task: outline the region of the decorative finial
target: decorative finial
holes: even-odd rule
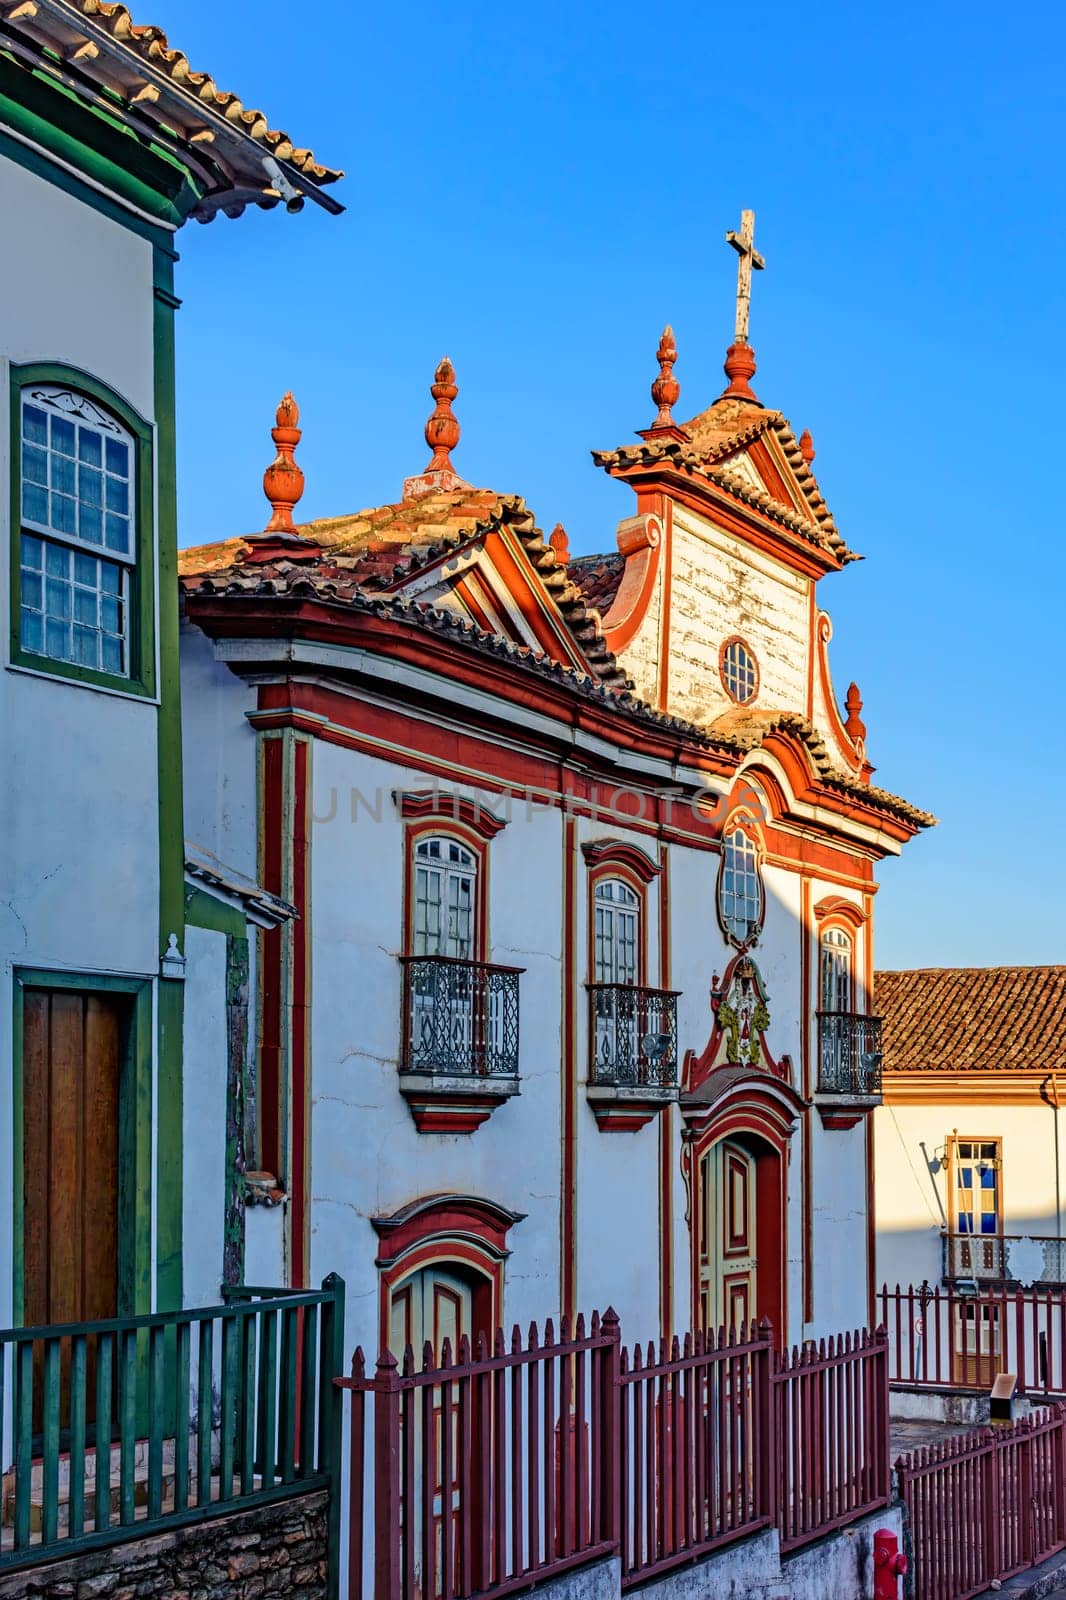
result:
[[[425,438],[433,453],[425,472],[451,470],[450,450],[458,444],[460,436],[460,425],[452,413],[452,404],[458,393],[453,365],[448,357],[444,357],[436,368],[434,381],[429,390],[436,403],[435,410],[426,423]]]
[[[460,442],[460,425],[451,408],[458,393],[453,365],[448,357],[444,357],[436,368],[430,392],[436,402],[435,407],[425,426],[425,438],[432,451],[432,457],[423,473],[404,481],[404,500],[430,494],[471,487],[454,472],[449,453]]]
[[[845,706],[848,714],[845,724],[845,730],[856,746],[864,746],[867,729],[861,718],[861,712],[863,708],[863,701],[857,684],[853,681],[846,692]]]
[[[730,381],[721,398],[732,397],[743,399],[756,405],[760,404],[750,386],[750,381],[756,370],[756,363],[753,351],[750,345],[746,342],[732,344],[727,351],[724,367],[725,374]]]
[[[659,411],[652,428],[674,427],[674,420],[671,413],[672,406],[677,403],[680,392],[680,384],[672,372],[678,355],[672,327],[668,324],[663,331],[656,356],[660,369],[659,375],[651,385],[651,396]]]
[[[805,429],[799,440],[799,447],[802,458],[809,468],[815,457],[815,450],[811,433],[809,429]]]
[[[565,529],[561,523],[557,523],[549,537],[549,544],[555,555],[557,562],[561,565],[567,565],[570,560],[570,551],[568,537]]]
[[[286,392],[277,409],[275,426],[270,433],[278,454],[264,474],[263,485],[265,494],[273,509],[273,514],[264,532],[296,533],[292,512],[304,491],[304,474],[294,458],[294,452],[303,434],[298,426],[299,410],[291,392]]]

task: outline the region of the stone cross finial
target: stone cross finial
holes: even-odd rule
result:
[[[287,392],[277,408],[276,424],[270,433],[278,454],[266,470],[263,480],[264,492],[274,512],[264,531],[296,533],[292,512],[304,491],[304,474],[294,458],[294,452],[303,434],[298,426],[299,410],[291,392]]]
[[[659,410],[652,428],[674,427],[674,420],[671,413],[672,406],[677,403],[680,392],[680,384],[672,372],[678,355],[672,327],[668,324],[663,331],[656,356],[660,369],[659,375],[651,385],[651,397]]]
[[[752,269],[761,270],[765,268],[765,259],[754,249],[754,210],[742,210],[740,233],[727,230],[726,239],[739,254],[736,313],[734,341],[739,344],[748,344],[749,320]]]

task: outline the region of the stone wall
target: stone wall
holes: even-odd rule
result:
[[[144,1596],[168,1600],[326,1600],[327,1494],[319,1492],[146,1538],[36,1568],[0,1575],[0,1600],[144,1600]]]

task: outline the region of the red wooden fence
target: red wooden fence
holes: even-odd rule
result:
[[[960,1295],[952,1285],[943,1290],[923,1282],[922,1286],[880,1290],[881,1320],[887,1331],[891,1382],[931,1388],[971,1388],[989,1390],[998,1371],[1017,1374],[1019,1393],[1066,1396],[1066,1294],[1036,1289],[982,1289],[977,1294]]]
[[[400,1367],[386,1353],[371,1378],[357,1350],[349,1379],[337,1380],[351,1395],[349,1594],[351,1600],[421,1596],[423,1600],[491,1600],[606,1556],[620,1555],[625,1589],[778,1521],[784,1549],[791,1550],[889,1502],[887,1351],[883,1334],[857,1334],[787,1354],[776,1351],[770,1325],[625,1351],[617,1318],[611,1311],[574,1327],[514,1330],[508,1348],[500,1331],[490,1352],[482,1338],[472,1353],[465,1337],[454,1354],[445,1342],[439,1363],[427,1344],[420,1371],[409,1348]]]
[[[896,1464],[901,1495],[907,1507],[913,1550],[914,1593],[917,1600],[967,1600],[986,1591],[990,1584],[1031,1567],[1066,1546],[1066,1408],[1058,1405],[1013,1424],[967,1434],[899,1458]]]

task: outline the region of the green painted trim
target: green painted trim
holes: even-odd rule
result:
[[[41,70],[31,71],[15,62],[11,56],[0,52],[0,121],[149,216],[179,228],[202,197],[187,167],[161,145],[150,142],[124,122],[121,105],[117,103],[114,116],[98,105],[91,105]]]
[[[156,692],[155,647],[155,555],[153,445],[151,427],[126,401],[97,379],[77,368],[51,362],[11,366],[10,388],[11,482],[11,663],[92,687],[102,687],[151,698]],[[126,678],[23,650],[20,641],[21,437],[21,390],[31,383],[67,384],[98,402],[126,427],[135,439],[137,528],[136,564],[132,583],[130,656],[131,674]],[[160,482],[160,505],[162,521],[163,487]]]
[[[159,604],[159,695],[157,749],[158,773],[160,953],[166,950],[172,934],[184,946],[185,914],[183,786],[177,559],[177,490],[175,397],[174,262],[171,253],[156,249],[153,260],[154,392],[158,515],[157,544]],[[157,1306],[161,1311],[181,1306],[183,1289],[183,983],[163,979],[159,985],[157,1079]]]
[[[173,234],[164,227],[158,227],[128,210],[33,146],[26,145],[0,127],[0,156],[49,183],[55,188],[86,205],[108,219],[156,246],[173,249]]]
[[[23,1079],[22,1075],[24,993],[28,987],[70,992],[128,994],[134,998],[132,1022],[125,1049],[120,1086],[118,1291],[120,1315],[143,1314],[151,1310],[152,984],[151,979],[74,973],[16,966],[13,975],[13,1178],[14,1248],[13,1321],[22,1324],[25,1300],[25,1202],[23,1150]]]
[[[200,886],[185,884],[185,925],[246,939],[248,935],[246,918],[239,909],[216,898]]]

